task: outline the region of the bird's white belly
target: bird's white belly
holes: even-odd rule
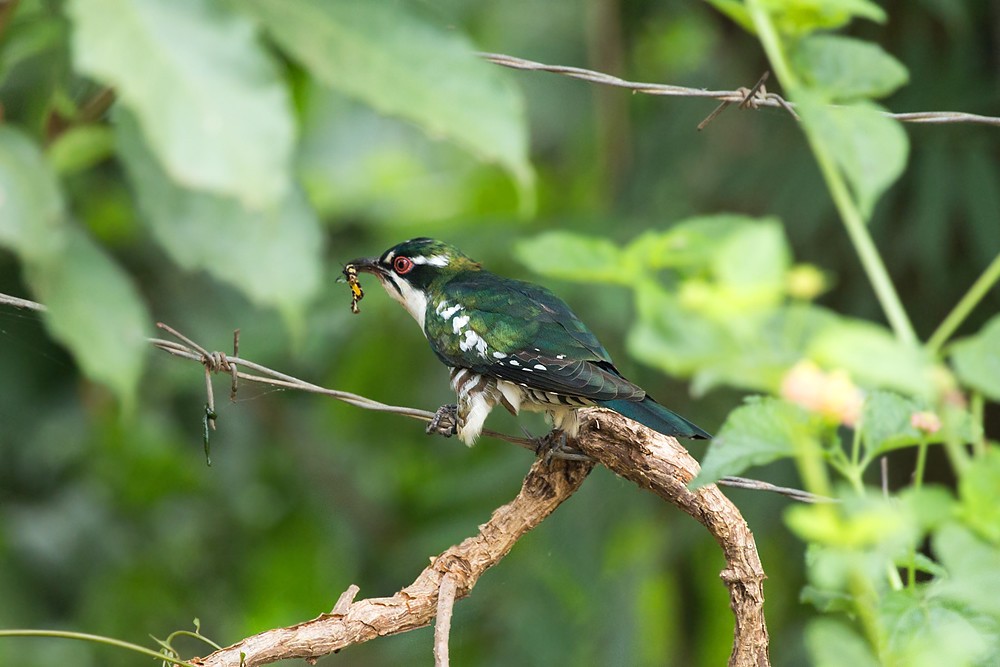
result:
[[[451,368],[451,383],[458,400],[458,435],[462,441],[471,446],[481,433],[487,416],[496,405],[501,404],[515,415],[521,410],[545,412],[554,428],[562,430],[570,437],[577,436],[579,425],[576,409],[593,403],[580,397],[566,396],[528,387],[521,384],[480,375],[468,369]]]

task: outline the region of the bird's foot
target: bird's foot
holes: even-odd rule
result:
[[[448,404],[440,407],[426,427],[426,433],[429,435],[437,434],[446,437],[450,437],[456,434],[458,429],[458,410],[456,404]]]
[[[574,461],[591,461],[591,457],[587,456],[571,445],[565,431],[558,429],[554,429],[547,434],[534,439],[536,455],[548,465],[553,459],[558,459]]]

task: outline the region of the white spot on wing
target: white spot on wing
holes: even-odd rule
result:
[[[543,371],[547,370],[545,366],[541,364],[535,364],[534,366],[534,370],[535,369]]]
[[[460,341],[459,346],[462,351],[468,351],[474,349],[478,352],[481,357],[485,358],[488,347],[487,342],[474,331],[470,329],[465,331],[464,338]]]
[[[501,352],[495,351],[492,354],[493,357],[497,359],[503,359],[507,357],[507,355]]]
[[[566,355],[564,354],[558,354],[560,355],[556,355],[556,359],[557,359],[561,360],[566,358]]]
[[[457,317],[453,320],[453,333],[458,334],[463,327],[469,322],[469,316],[465,315]]]
[[[508,362],[513,366],[520,366],[520,364],[517,360],[513,359],[512,359]]]
[[[445,320],[449,319],[459,311],[461,310],[461,305],[457,304],[446,309],[439,313]]]

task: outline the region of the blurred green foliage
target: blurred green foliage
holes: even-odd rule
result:
[[[757,537],[768,579],[767,608],[775,665],[986,665],[1000,656],[1000,516],[996,402],[1000,401],[1000,296],[987,280],[979,308],[959,307],[956,325],[921,346],[907,341],[907,323],[925,341],[1000,250],[1000,137],[992,128],[954,125],[903,127],[881,115],[873,97],[895,111],[957,109],[999,116],[995,10],[989,2],[826,0],[513,2],[313,0],[21,0],[0,5],[0,292],[32,296],[51,308],[45,316],[0,309],[0,627],[48,627],[98,633],[148,645],[200,617],[204,634],[220,643],[326,612],[350,582],[365,596],[389,594],[412,580],[426,558],[467,535],[517,489],[529,455],[486,439],[472,451],[425,435],[418,423],[278,390],[243,385],[235,403],[220,402],[211,469],[200,453],[204,386],[198,366],[154,354],[144,341],[154,319],[168,322],[211,348],[227,349],[233,328],[242,328],[241,355],[314,381],[392,403],[432,409],[450,399],[444,372],[405,312],[372,292],[352,317],[339,263],[417,235],[444,236],[497,272],[543,280],[568,300],[611,350],[622,370],[662,401],[715,433],[700,483],[768,462],[767,479],[840,497],[841,504],[789,508],[782,499],[733,492]],[[718,665],[728,656],[732,630],[718,549],[696,524],[600,469],[576,496],[532,533],[456,608],[451,650],[458,664]],[[782,111],[727,112],[697,134],[710,102],[638,96],[542,74],[508,72],[478,60],[473,50],[495,51],[645,80],[719,89],[751,83],[769,66],[805,121],[799,128]],[[10,638],[0,642],[2,664],[135,665],[134,656],[84,644]],[[325,661],[375,665],[430,663],[429,629],[358,646]],[[870,488],[887,454],[895,493],[887,500]],[[871,233],[880,253],[858,255],[858,237]],[[172,642],[185,656],[206,652],[194,639]],[[883,262],[899,291],[874,279]],[[516,433],[515,421],[498,414],[494,425]]]

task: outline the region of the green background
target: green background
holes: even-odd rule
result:
[[[538,278],[516,259],[515,247],[548,230],[574,230],[622,242],[693,215],[728,212],[779,217],[798,261],[817,264],[833,281],[821,303],[844,314],[880,320],[880,313],[797,126],[781,111],[725,112],[700,134],[694,127],[716,106],[712,101],[649,97],[541,73],[495,72],[523,103],[537,203],[514,138],[493,148],[458,132],[428,139],[426,123],[406,117],[407,100],[345,90],[366,85],[333,68],[334,87],[312,67],[272,53],[275,74],[288,84],[296,134],[290,155],[273,155],[275,165],[290,161],[323,230],[317,242],[323,268],[313,297],[261,286],[253,297],[227,283],[172,254],[241,260],[240,228],[194,229],[174,251],[157,234],[148,198],[174,201],[172,192],[135,196],[143,158],[134,146],[127,171],[96,136],[66,150],[59,181],[75,221],[125,268],[154,319],[167,322],[212,349],[229,350],[233,328],[241,328],[241,356],[324,385],[395,404],[432,409],[451,400],[446,374],[409,317],[368,279],[360,316],[350,315],[348,288],[336,282],[343,262],[421,234],[449,240],[499,274],[545,281],[594,329],[625,374],[666,404],[713,432],[743,395],[725,388],[694,398],[686,385],[630,358],[624,341],[636,311],[627,289]],[[355,582],[362,597],[389,595],[410,582],[433,554],[466,537],[516,491],[532,457],[516,447],[485,438],[471,451],[455,440],[426,437],[419,421],[364,411],[319,397],[245,384],[230,404],[226,377],[216,378],[219,418],[210,468],[201,452],[202,372],[197,365],[148,350],[135,401],[124,410],[112,391],[83,378],[70,354],[50,339],[38,316],[0,306],[0,627],[60,628],[107,635],[147,645],[199,617],[203,632],[221,644],[328,612],[343,589]],[[733,630],[718,547],[699,525],[647,493],[599,468],[576,495],[518,545],[456,608],[450,647],[455,665],[719,665],[728,656]],[[757,42],[706,4],[693,2],[513,0],[501,3],[452,0],[411,4],[420,25],[468,37],[477,49],[615,73],[630,79],[720,89],[753,85],[767,65]],[[876,208],[871,230],[922,338],[928,335],[994,255],[1000,240],[1000,133],[972,125],[910,126],[909,169]],[[895,111],[952,109],[1000,115],[1000,17],[992,2],[901,1],[884,3],[888,24],[856,23],[852,33],[876,41],[909,68],[911,84],[883,102]],[[63,86],[71,60],[62,43],[74,12],[96,11],[102,3],[22,2],[17,20],[39,11],[40,37],[11,22],[0,36],[4,56],[0,94],[5,119],[44,144],[54,98],[80,104],[98,88],[81,77]],[[804,665],[803,627],[815,611],[801,602],[803,548],[779,519],[787,500],[758,494],[731,492],[755,533],[768,579],[765,589],[774,665]],[[132,665],[143,658],[90,645],[52,640],[0,640],[0,663],[16,665]],[[350,648],[320,664],[432,664],[430,628]],[[0,292],[45,299],[25,285],[27,260],[0,250]],[[248,173],[234,186],[245,196],[266,195],[269,175]],[[995,290],[962,331],[975,331],[1000,304]],[[775,483],[796,484],[791,465],[756,471]],[[428,72],[443,84],[477,74],[445,67]],[[55,43],[20,61],[10,56],[33,39]],[[110,113],[126,146],[130,118],[118,107]],[[387,35],[385,44],[421,44],[418,32]],[[412,105],[446,116],[432,92]],[[519,434],[517,422],[497,414],[490,425]],[[296,265],[294,239],[278,260]],[[182,643],[186,655],[206,653],[199,645]],[[898,475],[913,469],[904,453]]]

